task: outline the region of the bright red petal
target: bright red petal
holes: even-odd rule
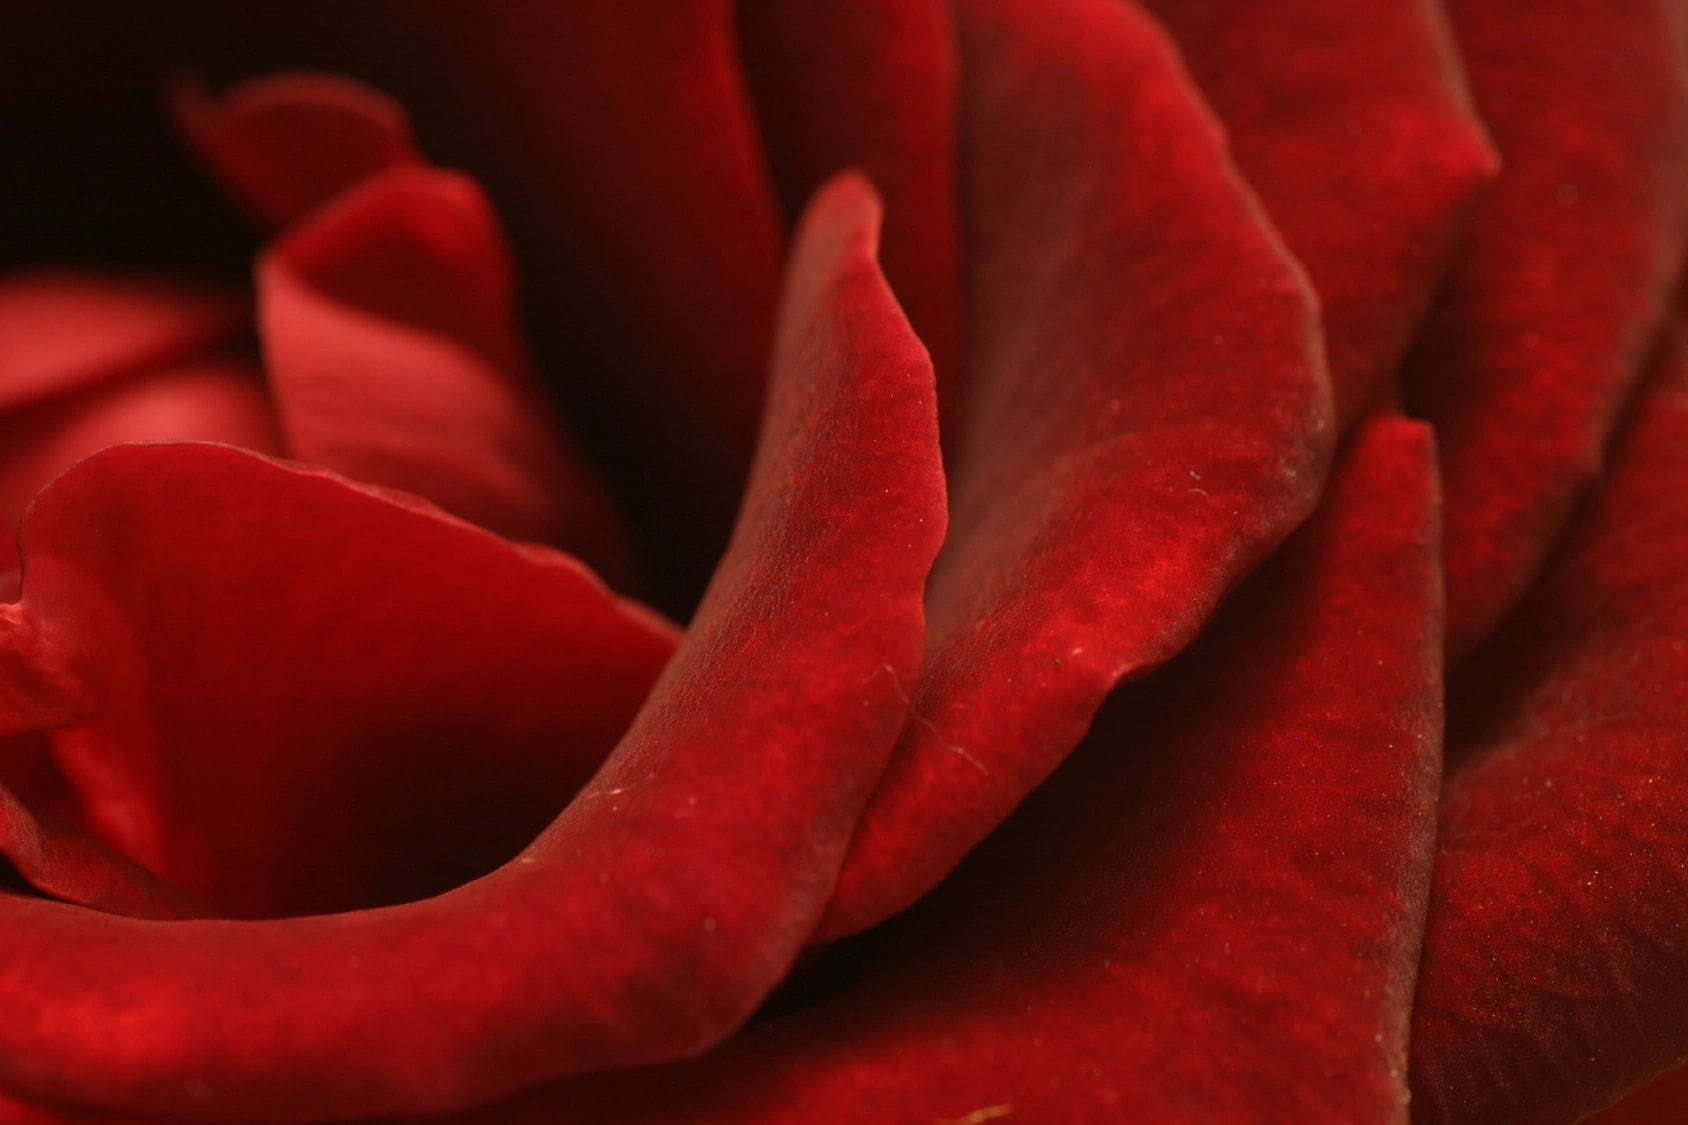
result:
[[[967,424],[956,461],[953,531],[930,587],[931,639],[909,726],[865,818],[822,933],[833,937],[879,920],[927,891],[1075,746],[1110,688],[1174,655],[1196,633],[1227,589],[1311,509],[1322,483],[1332,430],[1311,292],[1224,156],[1220,137],[1156,26],[1130,5],[1040,0],[970,0],[957,8],[963,54],[962,110],[973,337]]]
[[[1688,203],[1688,13],[1677,0],[1592,4],[1577,0],[1463,0],[1448,7],[1479,109],[1503,158],[1503,171],[1476,211],[1467,247],[1427,324],[1406,377],[1409,402],[1438,429],[1445,483],[1450,654],[1460,656],[1489,631],[1524,590],[1579,495],[1597,473],[1609,431],[1641,372],[1681,263]]]
[[[1242,593],[1190,653],[1113,701],[1085,748],[929,900],[861,943],[881,960],[814,1007],[755,1026],[711,1057],[665,1071],[567,1084],[492,1116],[493,1121],[962,1122],[1405,1121],[1407,1024],[1432,856],[1440,759],[1440,604],[1433,454],[1423,426],[1392,419],[1366,425],[1342,465],[1322,511]]]
[[[1688,1057],[1688,957],[1682,935],[1688,903],[1688,594],[1688,354],[1679,335],[1661,353],[1651,387],[1614,450],[1611,468],[1527,599],[1451,685],[1449,754],[1454,768],[1445,789],[1436,875],[1413,1028],[1414,1113],[1425,1121],[1560,1122],[1609,1103],[1633,1085]]]
[[[390,168],[421,163],[402,107],[382,93],[350,79],[319,73],[285,73],[249,80],[214,98],[196,84],[182,83],[171,91],[171,107],[183,134],[218,178],[261,222],[274,227],[286,227],[351,186]]]
[[[517,331],[510,255],[490,204],[473,181],[457,173],[404,169],[375,178],[314,215],[271,247],[258,264],[260,332],[270,379],[291,454],[367,482],[412,492],[507,537],[561,544],[620,580],[630,571],[627,548],[603,490],[563,439],[558,420],[539,389]]]
[[[1227,127],[1235,159],[1311,277],[1321,299],[1338,422],[1352,421],[1388,379],[1424,311],[1476,192],[1495,172],[1495,157],[1472,111],[1436,0],[1378,0],[1356,5],[1317,0],[1275,0],[1271,3],[1218,3],[1208,0],[1148,0],[1148,7],[1172,32],[1194,77]]]
[[[955,113],[957,63],[952,18],[944,0],[858,0],[843,4],[817,4],[804,0],[767,0],[738,7],[738,32],[772,170],[788,215],[796,215],[818,184],[842,168],[859,167],[871,178],[886,200],[885,264],[888,278],[933,357],[940,382],[940,405],[946,418],[956,416],[961,339],[959,223],[957,216]]]
[[[597,767],[633,715],[673,646],[666,630],[618,605],[572,560],[519,550],[419,507],[401,507],[318,472],[288,470],[221,446],[121,447],[82,464],[41,497],[25,521],[24,599],[5,611],[11,657],[31,678],[11,676],[13,728],[49,727],[58,765],[76,789],[83,821],[122,852],[221,910],[241,917],[319,911],[417,897],[485,872],[527,844]]]
[[[683,645],[635,724],[595,779],[526,852],[494,874],[436,898],[388,909],[266,923],[134,921],[42,901],[0,899],[0,1081],[22,1095],[211,1117],[419,1112],[454,1107],[573,1070],[653,1061],[703,1049],[741,1021],[790,964],[823,908],[855,819],[901,727],[921,648],[921,589],[944,527],[931,369],[872,260],[879,208],[860,181],[844,180],[824,191],[800,235],[777,348],[769,424],[735,540]],[[559,563],[540,565],[471,530],[365,499],[336,482],[205,447],[111,450],[59,482],[32,514],[22,619],[62,633],[96,611],[56,588],[85,573],[70,560],[121,560],[121,574],[98,584],[109,597],[136,588],[153,551],[219,560],[218,570],[185,574],[178,612],[147,611],[160,634],[219,628],[308,640],[311,660],[264,648],[173,651],[156,640],[149,671],[156,685],[219,684],[229,689],[182,716],[208,732],[286,721],[289,753],[314,757],[318,736],[344,737],[347,716],[368,714],[366,729],[397,738],[430,687],[413,683],[407,706],[357,710],[355,699],[331,696],[320,706],[235,706],[284,672],[350,694],[367,665],[425,675],[442,663],[508,685],[531,667],[481,651],[529,628],[536,600],[511,589],[517,561],[560,582],[573,573]],[[461,543],[390,566],[400,522],[425,519]],[[218,782],[232,817],[266,810],[275,796],[227,767]],[[241,536],[159,534],[145,515],[164,500],[184,519],[240,528]],[[516,693],[530,706],[594,700],[592,690],[551,677]],[[451,744],[495,737],[484,725],[501,710],[482,697],[466,701]],[[308,528],[314,551],[288,553],[252,520]],[[573,642],[578,631],[552,624],[529,647],[532,661]],[[574,652],[593,676],[609,673],[599,633]],[[300,565],[342,538],[359,546],[324,566]],[[524,606],[523,614],[486,617],[484,598]],[[356,789],[333,777],[318,788],[329,801]],[[110,655],[88,667],[96,685],[116,664]],[[311,820],[331,833],[339,821],[330,805]],[[399,593],[416,598],[401,617],[385,611]],[[252,576],[266,583],[264,601],[237,585]],[[304,582],[332,583],[330,593],[298,593]],[[146,997],[145,1019],[129,1018],[135,996]]]
[[[56,395],[159,366],[225,344],[244,330],[248,316],[240,300],[220,292],[181,283],[64,271],[31,271],[0,278],[0,410],[10,410]]]

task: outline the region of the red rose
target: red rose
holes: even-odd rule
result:
[[[1377,1],[870,0],[854,3],[429,1],[258,13],[167,7],[80,20],[44,6],[0,14],[5,150],[27,175],[0,190],[21,268],[0,278],[0,507],[20,528],[0,589],[0,1105],[19,1120],[956,1121],[1572,1121],[1688,1058],[1688,360],[1677,291],[1688,233],[1688,12],[1668,0]],[[1615,1109],[1612,1120],[1666,1120],[1688,1102],[1675,1075]],[[264,229],[249,287],[228,269],[255,248],[208,196],[212,182]]]

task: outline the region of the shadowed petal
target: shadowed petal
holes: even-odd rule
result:
[[[1639,376],[1682,261],[1688,190],[1688,11],[1674,0],[1592,5],[1578,0],[1462,0],[1447,7],[1478,107],[1503,159],[1503,170],[1476,210],[1468,242],[1422,334],[1405,376],[1409,404],[1437,426],[1447,495],[1446,536],[1450,654],[1458,658],[1491,629],[1525,588],[1580,493],[1597,474],[1609,430]]]
[[[172,89],[170,102],[179,128],[224,186],[262,223],[279,228],[289,225],[349,187],[390,168],[421,163],[402,106],[380,92],[355,81],[334,75],[302,72],[277,74],[249,80],[214,98],[196,84],[184,81]]]
[[[1451,685],[1449,754],[1453,771],[1445,784],[1436,874],[1413,1027],[1413,1106],[1423,1121],[1560,1122],[1610,1103],[1631,1086],[1688,1057],[1688,946],[1683,937],[1688,908],[1688,693],[1688,353],[1678,332],[1662,348],[1640,404],[1615,446],[1610,468],[1525,601]]]

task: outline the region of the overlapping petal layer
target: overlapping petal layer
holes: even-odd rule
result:
[[[1321,513],[1245,588],[1193,650],[1112,702],[1087,745],[942,887],[872,947],[881,958],[830,1000],[758,1026],[696,1065],[571,1084],[495,1111],[485,1121],[851,1122],[856,1121],[1405,1121],[1407,1022],[1432,855],[1440,757],[1440,595],[1433,453],[1422,425],[1387,419],[1366,424],[1343,461]]]
[[[873,262],[879,207],[864,184],[847,178],[824,190],[798,239],[776,356],[769,424],[736,536],[693,627],[629,733],[570,807],[509,865],[441,896],[397,907],[273,922],[143,922],[31,899],[0,899],[0,1003],[19,1016],[0,1031],[0,1082],[19,1095],[224,1119],[246,1113],[288,1117],[445,1109],[578,1069],[654,1061],[701,1049],[733,1028],[782,974],[820,916],[855,819],[901,727],[921,648],[921,588],[944,529],[931,368]],[[346,505],[368,522],[420,520],[469,538],[457,549],[551,570],[561,567],[434,516],[369,499],[324,476],[280,469],[231,450],[186,446],[109,450],[58,483],[32,513],[26,545],[25,600],[4,617],[9,645],[110,695],[123,653],[78,649],[79,626],[126,603],[134,619],[183,634],[244,624],[208,620],[206,608],[261,603],[213,595],[198,605],[134,604],[149,552],[168,550],[136,512],[151,498],[173,500],[178,518],[237,524],[238,504],[194,502],[196,489],[241,488],[264,502],[260,514],[322,529]],[[310,641],[315,662],[339,658],[326,686],[342,691],[372,654],[341,635],[338,619],[357,609],[377,617],[390,586],[442,576],[378,565],[392,528],[336,563],[341,586],[363,589],[363,602],[332,607],[280,587],[266,604],[288,606],[287,619],[266,626]],[[287,652],[260,666],[230,659],[231,648],[185,644],[164,667],[153,642],[152,683],[179,687],[199,675],[260,689],[280,670],[308,678],[316,669]],[[227,692],[214,709],[181,715],[212,735],[232,721],[296,723],[280,746],[311,752],[308,724],[343,737],[353,700],[289,709],[258,694],[251,712],[229,706]],[[284,576],[286,560],[243,558],[232,534],[183,548],[223,559],[222,583]],[[478,588],[500,585],[496,558],[426,559]],[[520,663],[465,650],[462,663],[484,676],[510,677]],[[366,634],[391,639],[386,661],[417,659],[414,627]],[[485,614],[467,608],[459,644],[490,643]],[[389,711],[364,731],[401,735],[407,710]],[[499,708],[477,699],[459,749]],[[579,707],[601,692],[566,684],[552,694]],[[135,736],[140,705],[130,687],[121,735]],[[217,594],[213,574],[193,573],[182,589]],[[274,795],[255,788],[236,807],[248,816]],[[225,800],[244,792],[226,769],[217,786]],[[570,644],[569,628],[534,630],[553,645]],[[588,667],[607,667],[602,650],[586,649]],[[459,599],[428,586],[443,608]],[[88,731],[65,733],[90,750]]]
[[[823,933],[831,937],[875,923],[927,891],[1073,748],[1113,684],[1168,659],[1193,637],[1227,589],[1313,507],[1332,437],[1329,394],[1308,286],[1225,157],[1219,134],[1158,27],[1130,5],[1022,0],[969,0],[956,8],[963,58],[961,106],[972,329],[968,421],[957,455],[950,539],[930,584],[931,638],[909,725],[859,831]]]
[[[1581,0],[1461,0],[1448,10],[1479,110],[1503,159],[1502,172],[1475,212],[1469,240],[1425,328],[1406,375],[1409,403],[1437,427],[1445,480],[1450,653],[1458,657],[1488,632],[1523,591],[1577,498],[1599,469],[1609,430],[1637,381],[1682,262],[1688,202],[1688,11],[1674,0],[1592,5]]]
[[[1495,157],[1470,105],[1436,0],[1377,0],[1361,5],[1309,0],[1238,3],[1212,0],[1149,0],[1147,5],[1175,37],[1184,60],[1228,130],[1234,156],[1319,292],[1338,422],[1351,422],[1390,377],[1430,298],[1469,206],[1495,170]]]
[[[1503,630],[1475,654],[1450,694],[1450,774],[1444,793],[1438,861],[1413,1027],[1414,1112],[1426,1121],[1548,1122],[1573,1120],[1688,1055],[1688,958],[1683,933],[1688,911],[1688,691],[1688,353],[1677,331],[1658,354],[1649,387],[1616,446],[1607,474],[1534,589]]]
[[[558,544],[581,556],[615,580],[625,581],[632,569],[627,545],[600,484],[563,437],[559,421],[538,384],[516,326],[510,255],[489,202],[470,178],[454,173],[400,168],[351,189],[276,241],[258,261],[259,321],[267,371],[291,455],[367,482],[409,491],[507,537]]]

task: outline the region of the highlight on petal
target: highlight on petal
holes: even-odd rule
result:
[[[1496,170],[1496,158],[1472,109],[1437,0],[1379,0],[1361,5],[1312,0],[1276,0],[1272,3],[1192,3],[1187,0],[1147,0],[1147,6],[1173,35],[1194,78],[1227,128],[1231,151],[1319,292],[1338,423],[1347,424],[1372,400],[1390,376],[1423,314],[1472,202]]]
[[[788,215],[796,215],[819,183],[842,168],[858,167],[871,178],[886,201],[885,269],[915,328],[932,353],[939,381],[939,402],[944,419],[959,417],[961,330],[960,248],[955,160],[957,61],[952,17],[944,0],[863,0],[834,6],[798,0],[760,0],[738,6],[736,19],[739,42],[775,181]]]
[[[609,501],[585,464],[570,448],[532,370],[515,322],[511,258],[490,203],[471,178],[455,173],[404,168],[366,182],[288,233],[263,255],[258,266],[260,333],[273,392],[291,454],[363,481],[412,492],[504,536],[565,546],[619,580],[631,572],[628,551]]]
[[[957,6],[963,61],[961,106],[973,341],[967,421],[955,462],[952,533],[929,587],[931,634],[910,722],[859,831],[822,936],[837,936],[879,921],[928,890],[1066,756],[1113,685],[1164,662],[1192,638],[1228,589],[1311,510],[1322,485],[1332,434],[1328,382],[1319,351],[1313,294],[1224,155],[1221,137],[1155,25],[1130,5],[1040,0],[970,0]]]
[[[0,276],[0,410],[10,410],[56,395],[155,367],[228,343],[247,327],[248,317],[240,299],[208,288],[178,282],[60,270],[34,270]]]
[[[39,490],[79,459],[106,446],[127,442],[180,439],[222,442],[265,453],[280,451],[280,439],[269,397],[254,364],[235,354],[210,354],[176,360],[141,373],[58,396],[24,408],[0,413],[0,571],[18,565],[14,532],[20,515]]]
[[[869,967],[811,1007],[754,1026],[713,1054],[681,1067],[564,1084],[487,1120],[732,1122],[975,1121],[1277,1121],[1406,1122],[1406,1030],[1432,857],[1440,759],[1440,594],[1433,450],[1424,426],[1391,418],[1362,425],[1317,516],[1246,586],[1188,653],[1111,701],[1086,745],[936,892],[880,934],[864,935]]]
[[[403,107],[386,95],[357,81],[331,74],[292,71],[248,80],[214,98],[197,81],[180,81],[171,88],[169,102],[179,130],[214,174],[258,221],[277,229],[291,224],[351,186],[388,169],[421,163]]]
[[[1674,0],[1592,5],[1575,0],[1463,0],[1447,7],[1480,112],[1502,156],[1503,170],[1476,210],[1466,246],[1423,331],[1405,375],[1408,404],[1437,427],[1447,497],[1446,536],[1450,654],[1457,658],[1490,631],[1527,586],[1579,495],[1597,474],[1611,427],[1637,382],[1683,260],[1688,202],[1688,11]]]
[[[492,874],[435,898],[396,907],[270,922],[135,921],[41,900],[0,898],[0,1007],[0,1084],[17,1096],[163,1114],[300,1117],[442,1111],[582,1069],[651,1062],[700,1051],[738,1025],[790,964],[821,913],[856,817],[901,727],[921,648],[921,589],[944,529],[931,368],[873,262],[879,206],[860,179],[844,178],[823,191],[799,234],[776,351],[769,420],[736,537],[696,620],[633,726],[583,792],[521,856]],[[185,575],[177,614],[154,611],[156,631],[241,628],[190,612],[189,594],[219,608],[253,603],[218,593],[218,582],[277,581],[263,629],[308,640],[326,672],[274,650],[241,654],[155,639],[147,668],[154,683],[182,686],[197,675],[257,693],[280,671],[337,682],[366,664],[424,674],[438,660],[510,679],[523,665],[461,650],[501,642],[464,587],[526,607],[500,626],[523,630],[533,599],[500,592],[518,555],[488,536],[395,506],[383,510],[336,480],[205,447],[128,448],[99,454],[59,481],[33,509],[25,542],[25,611],[71,627],[98,611],[70,594],[80,559],[121,558],[125,575],[154,572],[148,552],[219,558],[219,570]],[[322,707],[232,706],[224,698],[213,710],[181,711],[180,722],[214,733],[230,716],[292,727],[275,748],[310,755],[316,733],[341,734],[353,701],[330,699]],[[271,549],[257,557],[249,519],[287,520],[358,545],[321,568]],[[382,564],[393,528],[349,526],[354,514],[367,525],[413,519],[462,539],[453,552],[417,554],[409,571]],[[182,520],[240,528],[241,537],[160,535],[146,510],[167,497]],[[461,614],[385,616],[393,589]],[[231,503],[193,503],[196,487],[250,495],[248,521],[230,520]],[[88,664],[91,683],[119,686],[123,652],[107,652]],[[298,569],[362,599],[350,604],[299,591]],[[477,699],[456,742],[463,746],[497,709]],[[248,817],[275,796],[256,785],[235,804]],[[600,675],[605,654],[589,644],[576,655]],[[556,684],[535,700],[592,698]],[[342,810],[319,810],[317,832],[332,832]],[[363,729],[394,732],[390,708]],[[551,648],[570,644],[570,629],[548,628]],[[447,628],[453,643],[418,643]]]
[[[1688,560],[1688,352],[1678,331],[1660,352],[1639,406],[1618,437],[1608,474],[1585,503],[1532,591],[1449,687],[1449,752],[1452,771],[1445,785],[1434,888],[1412,1029],[1414,1116],[1426,1121],[1568,1122],[1615,1100],[1628,1089],[1688,1057],[1688,945],[1683,939],[1688,863]]]

